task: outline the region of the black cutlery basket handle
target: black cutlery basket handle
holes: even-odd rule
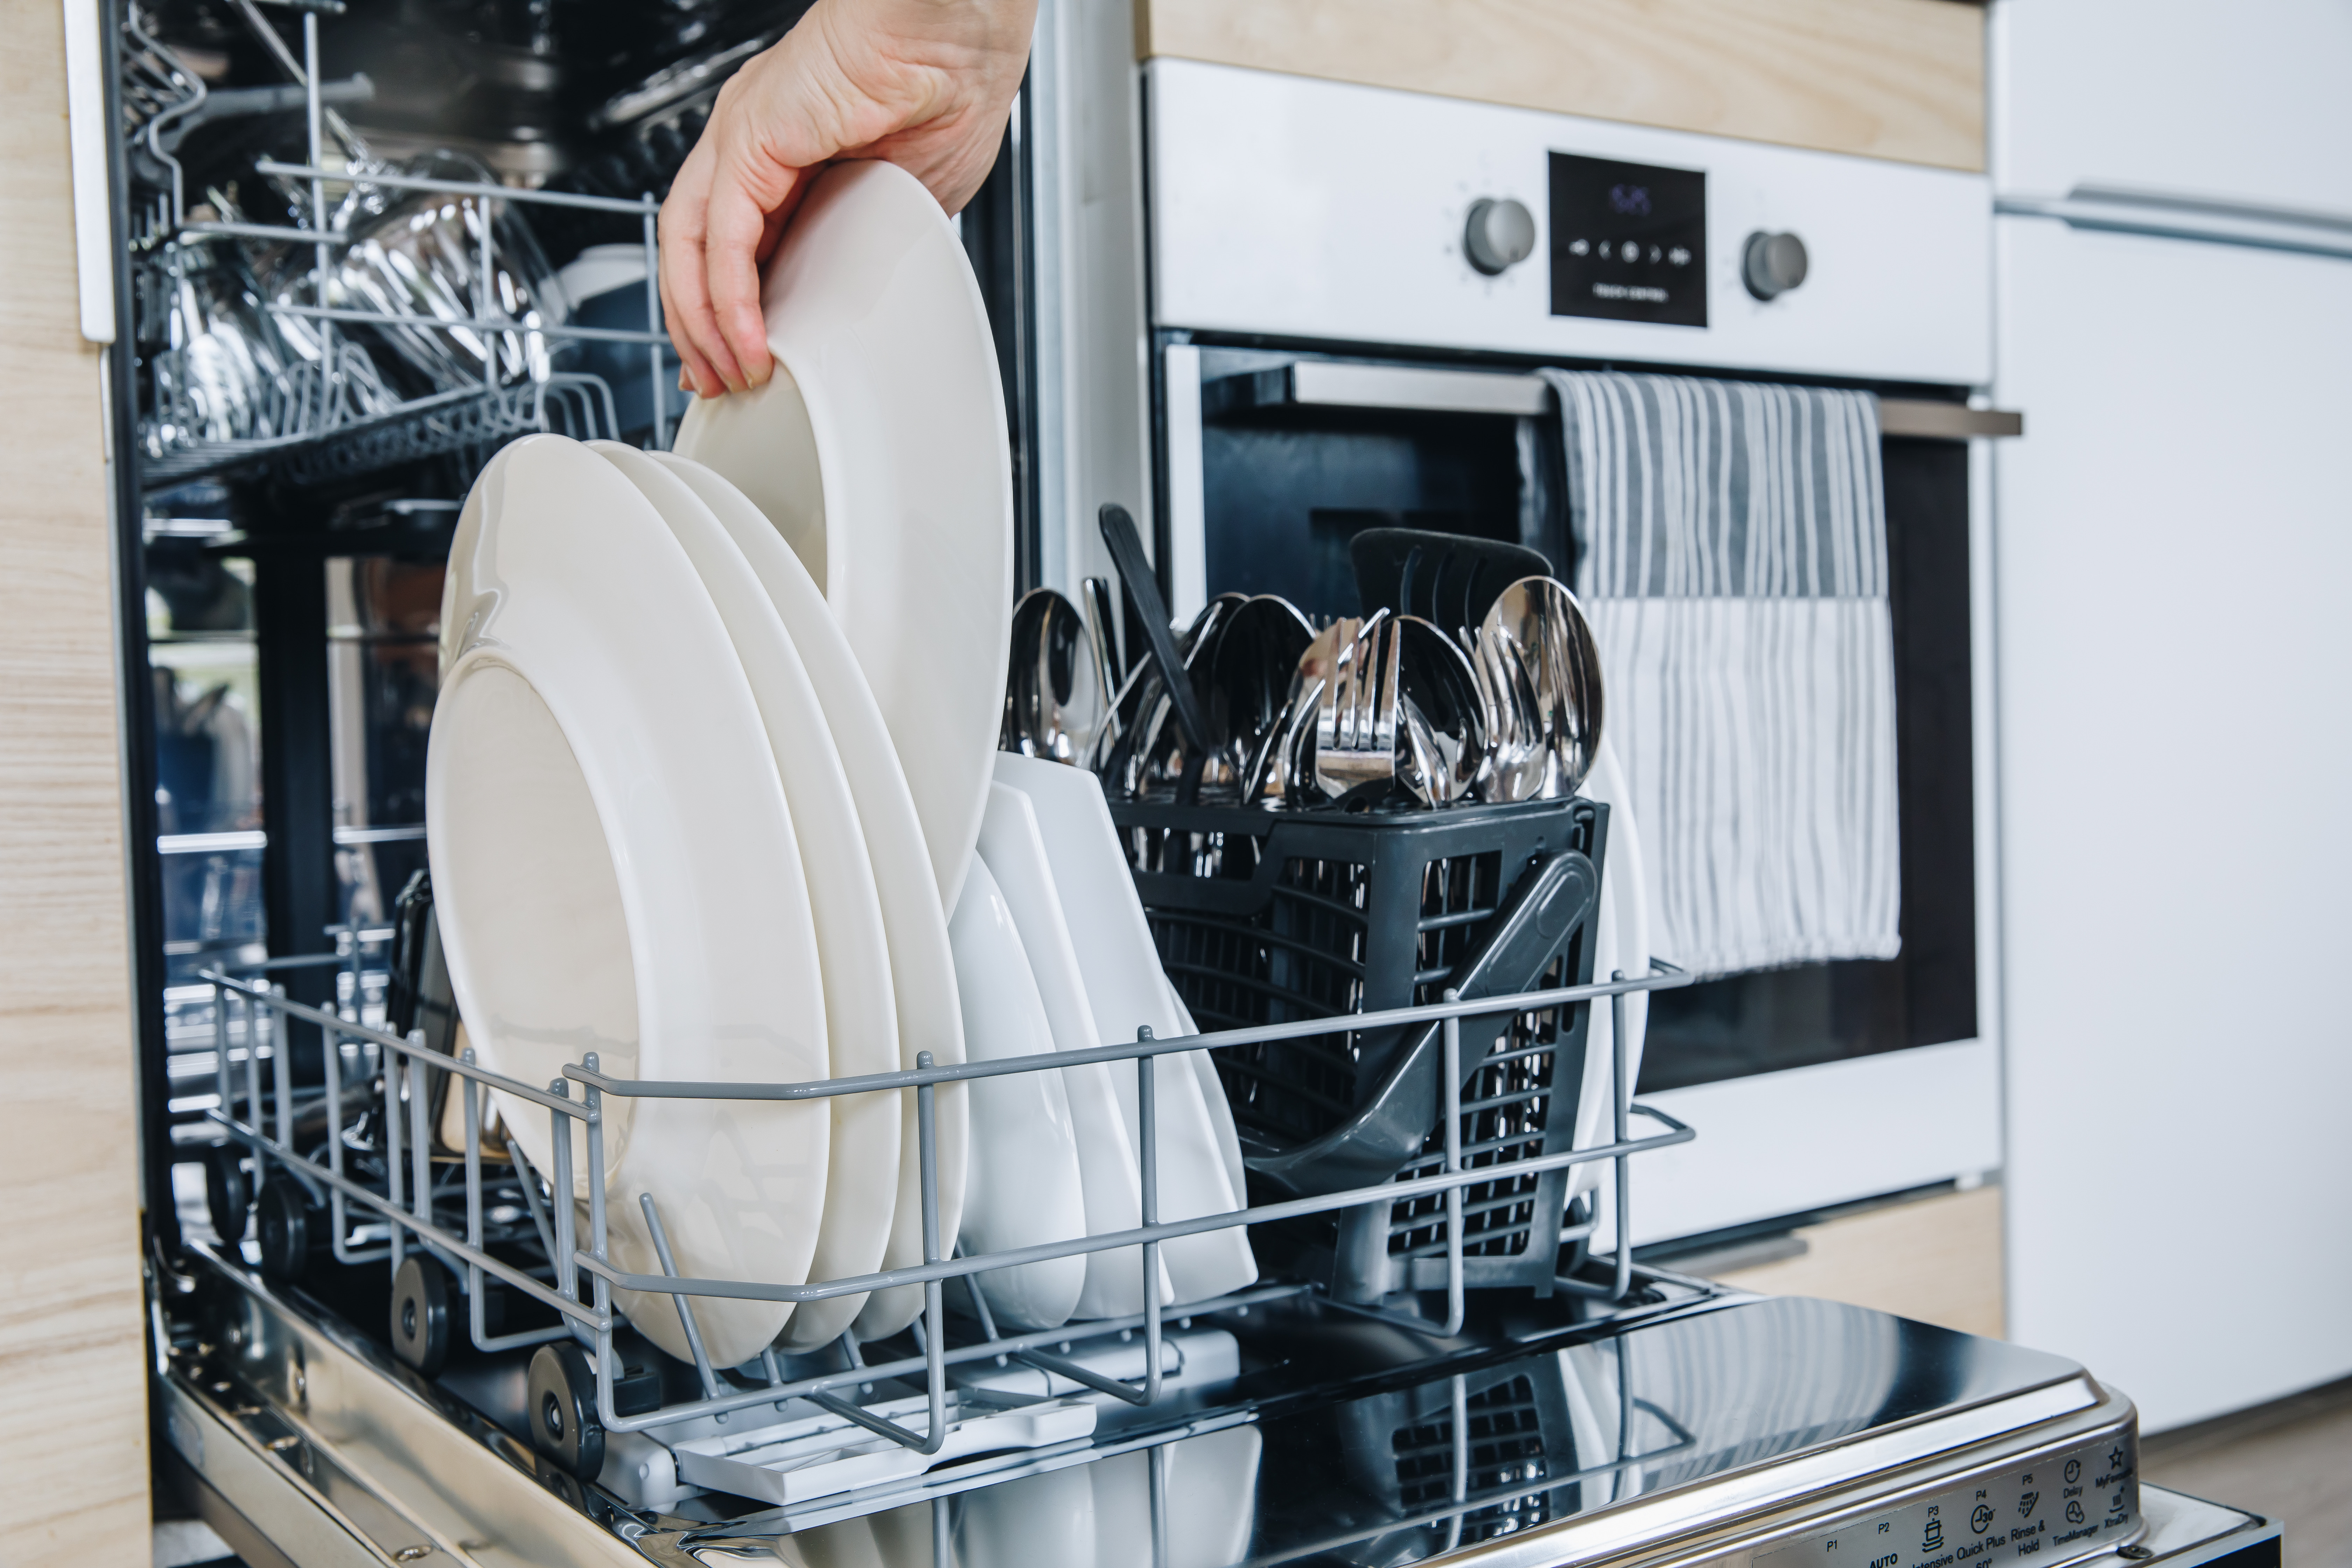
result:
[[[1290,810],[1115,798],[1109,802],[1166,972],[1202,1031],[1326,1018],[1437,1002],[1480,951],[1516,891],[1548,861],[1565,855],[1581,861],[1566,916],[1550,918],[1525,971],[1488,994],[1590,983],[1608,808],[1581,798],[1494,805],[1360,811]],[[1589,1004],[1515,1014],[1480,1032],[1465,1022],[1462,1103],[1461,1147],[1466,1167],[1495,1166],[1495,1177],[1464,1190],[1465,1283],[1551,1289],[1569,1183],[1566,1170],[1515,1176],[1510,1164],[1570,1147],[1584,1067]],[[1247,1155],[1255,1158],[1326,1137],[1359,1115],[1407,1051],[1406,1031],[1339,1029],[1309,1037],[1226,1047],[1213,1053]],[[1394,1292],[1444,1288],[1446,1238],[1443,1196],[1418,1198],[1259,1228],[1261,1242],[1346,1300],[1372,1303]],[[1443,1166],[1444,1129],[1433,1124],[1396,1179],[1435,1173]],[[1482,1059],[1473,1051],[1474,1033],[1493,1038]]]

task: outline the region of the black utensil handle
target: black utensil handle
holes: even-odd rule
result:
[[[1207,730],[1189,673],[1176,650],[1170,616],[1151,568],[1145,557],[1132,515],[1117,503],[1104,503],[1097,514],[1102,535],[1129,594],[1133,597],[1145,631],[1150,656],[1160,663],[1188,756],[1187,777],[1197,781],[1198,759],[1204,756]]]

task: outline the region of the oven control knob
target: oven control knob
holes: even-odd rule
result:
[[[1527,258],[1534,248],[1536,235],[1534,219],[1527,207],[1517,200],[1482,198],[1470,207],[1465,235],[1465,249],[1471,265],[1481,273],[1493,277]]]
[[[1769,234],[1759,230],[1748,237],[1744,248],[1742,273],[1747,289],[1758,300],[1769,300],[1801,285],[1808,275],[1809,259],[1805,245],[1794,233]]]

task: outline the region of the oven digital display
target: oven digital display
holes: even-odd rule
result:
[[[1551,314],[1704,327],[1707,324],[1705,174],[1552,152],[1549,155]]]

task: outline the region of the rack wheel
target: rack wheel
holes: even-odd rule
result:
[[[204,1157],[208,1217],[214,1230],[226,1247],[234,1250],[244,1238],[254,1197],[249,1174],[243,1163],[243,1147],[231,1142],[212,1145]]]
[[[541,1455],[581,1480],[594,1480],[604,1458],[605,1435],[596,1413],[594,1372],[586,1353],[577,1342],[562,1342],[540,1346],[530,1363],[527,1395],[533,1447]]]
[[[255,1227],[259,1251],[259,1266],[265,1277],[284,1285],[299,1282],[308,1271],[312,1247],[323,1230],[300,1183],[280,1173],[264,1180],[254,1205],[256,1213]]]
[[[395,1274],[390,1309],[390,1330],[394,1353],[404,1363],[427,1378],[437,1375],[448,1361],[451,1341],[451,1304],[455,1296],[447,1271],[431,1257],[413,1252],[405,1258]]]

